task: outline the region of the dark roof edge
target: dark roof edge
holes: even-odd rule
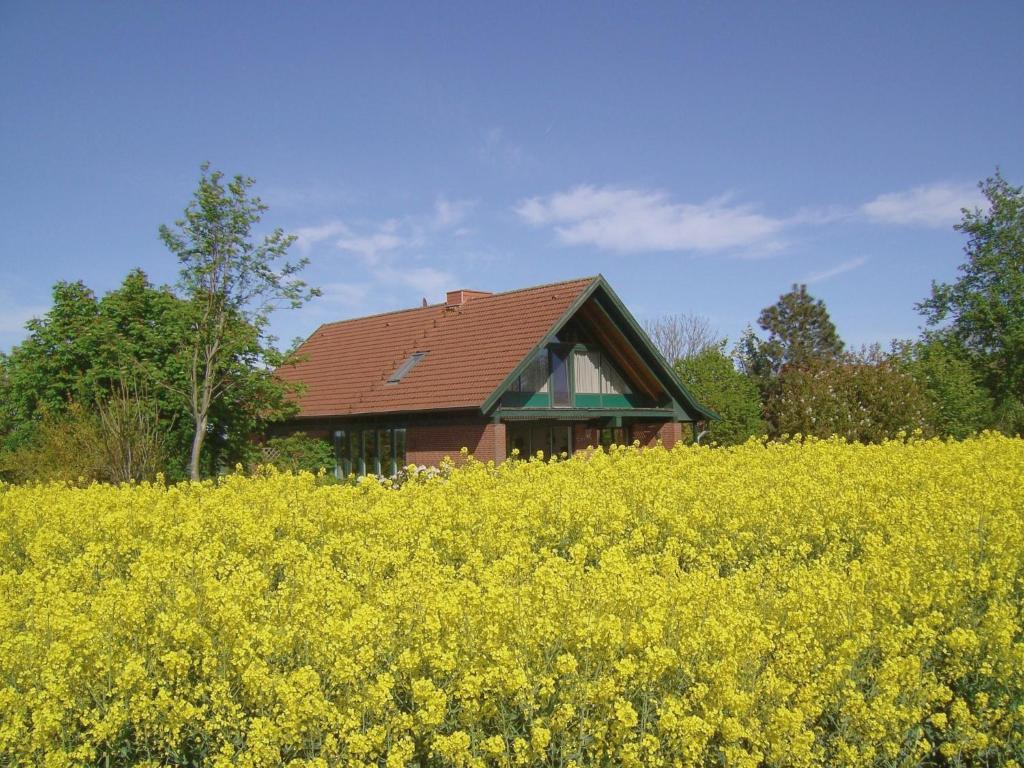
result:
[[[646,332],[629,311],[621,300],[603,277],[599,276],[600,284],[607,294],[616,309],[622,316],[657,364],[663,375],[667,377],[669,383],[677,389],[676,395],[698,414],[713,420],[721,420],[720,416],[709,408],[700,404],[679,377],[674,368],[662,354]]]
[[[484,402],[481,406],[481,411],[485,414],[489,413],[495,406],[502,395],[533,359],[539,351],[548,345],[557,332],[578,310],[605,278],[600,274],[590,279],[590,284],[583,288],[579,295],[542,338],[512,370]]]
[[[654,371],[677,399],[687,406],[687,410],[709,419],[720,420],[720,415],[700,404],[679,378],[677,374],[607,282],[602,274],[597,274],[539,342],[502,381],[481,406],[481,411],[486,415],[496,406],[501,396],[523,371],[538,352],[549,344],[558,331],[599,288],[604,290],[614,308],[637,338],[657,367]]]

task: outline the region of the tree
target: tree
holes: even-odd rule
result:
[[[966,354],[953,339],[934,333],[929,339],[918,343],[897,345],[895,352],[901,360],[904,368],[914,379],[931,402],[934,421],[933,426],[936,434],[961,439],[992,425],[994,404],[992,398]]]
[[[0,362],[0,449],[15,450],[31,441],[44,417],[57,426],[73,403],[93,416],[127,390],[144,404],[158,424],[167,463],[161,468],[170,479],[180,477],[185,465],[179,457],[188,444],[182,428],[188,416],[162,384],[182,378],[177,358],[188,337],[184,303],[165,287],[155,288],[141,270],[133,270],[118,288],[99,298],[82,283],[59,282],[53,288],[53,305],[46,314],[27,323],[28,337]]]
[[[966,352],[992,394],[1004,429],[1017,432],[1024,428],[1024,276],[1024,188],[1011,186],[997,169],[995,175],[978,184],[988,203],[988,209],[964,210],[962,220],[954,228],[968,236],[965,252],[967,261],[959,266],[959,277],[952,283],[933,282],[931,296],[916,306],[931,327],[946,329]]]
[[[161,226],[159,235],[181,264],[179,286],[189,305],[190,338],[183,357],[185,384],[173,388],[184,400],[194,428],[190,456],[190,476],[197,480],[201,475],[201,453],[210,431],[212,413],[236,394],[242,383],[253,384],[253,377],[239,376],[239,368],[264,374],[257,383],[269,395],[273,389],[281,392],[286,385],[272,378],[271,369],[282,360],[266,333],[271,311],[281,305],[296,308],[320,293],[295,276],[309,263],[305,258],[293,263],[283,260],[295,238],[278,228],[256,243],[251,232],[267,209],[258,197],[250,197],[249,190],[255,180],[238,175],[225,184],[222,172],[209,170],[209,164],[202,165],[199,184],[182,218],[173,227]],[[275,406],[284,406],[283,397],[277,397]]]
[[[747,371],[764,379],[778,375],[785,366],[801,366],[812,361],[833,360],[840,356],[844,347],[823,301],[814,298],[807,292],[806,285],[794,285],[791,291],[781,296],[776,304],[762,310],[758,321],[761,328],[768,332],[768,339],[761,340],[749,330],[741,339],[738,352]]]
[[[766,431],[757,384],[752,378],[737,370],[732,361],[724,352],[725,340],[716,345],[707,347],[696,354],[676,361],[675,368],[680,377],[699,402],[708,406],[720,416],[721,420],[708,422],[708,440],[723,445],[741,444],[751,437],[763,435]]]
[[[644,322],[644,329],[666,360],[673,364],[680,360],[687,359],[719,344],[719,337],[707,318],[699,315],[685,314],[677,314],[658,317]]]

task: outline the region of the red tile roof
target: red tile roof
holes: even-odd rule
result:
[[[297,351],[303,361],[276,371],[285,380],[305,383],[305,390],[297,399],[302,417],[479,408],[512,370],[529,354],[596,278],[581,279],[476,297],[459,306],[434,305],[327,324],[318,328]],[[428,353],[398,384],[385,383],[403,361],[416,351]]]

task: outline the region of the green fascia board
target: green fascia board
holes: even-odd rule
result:
[[[525,408],[529,408],[550,407],[550,396],[544,392],[533,393],[523,392],[506,392],[503,396],[501,400],[502,407]]]
[[[639,408],[648,408],[655,407],[654,403],[648,399],[634,394],[619,394],[576,393],[574,405],[578,408],[612,408],[616,409]]]
[[[600,274],[592,279],[590,284],[586,287],[546,334],[505,378],[484,402],[481,406],[481,411],[485,414],[489,414],[498,403],[501,397],[524,371],[537,354],[551,343],[558,332],[579,309],[586,300],[591,296],[603,279]]]
[[[667,421],[687,421],[688,419],[679,419],[677,412],[671,409],[636,408],[620,409],[598,408],[580,408],[549,408],[537,409],[499,408],[495,410],[493,416],[501,421],[588,421],[619,417],[664,420]]]
[[[651,370],[666,384],[669,391],[680,403],[685,405],[692,420],[698,420],[702,416],[707,419],[720,420],[720,416],[709,408],[700,404],[679,378],[671,364],[667,361],[647,334],[611,288],[603,276],[599,275],[597,279],[614,308],[635,336],[631,341],[651,356],[656,364]],[[694,411],[698,419],[693,419]]]
[[[508,375],[482,404],[481,411],[485,414],[490,414],[506,391],[523,372],[536,355],[553,341],[558,332],[594,294],[598,289],[602,289],[615,310],[635,337],[631,341],[645,351],[655,364],[651,369],[683,408],[689,418],[679,420],[697,420],[701,417],[716,420],[721,419],[718,415],[698,402],[681,381],[674,370],[612,289],[603,275],[598,274],[541,340]]]

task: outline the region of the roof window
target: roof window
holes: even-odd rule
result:
[[[387,384],[396,384],[403,380],[408,374],[426,355],[427,351],[418,351],[412,353],[392,374],[387,380]]]

